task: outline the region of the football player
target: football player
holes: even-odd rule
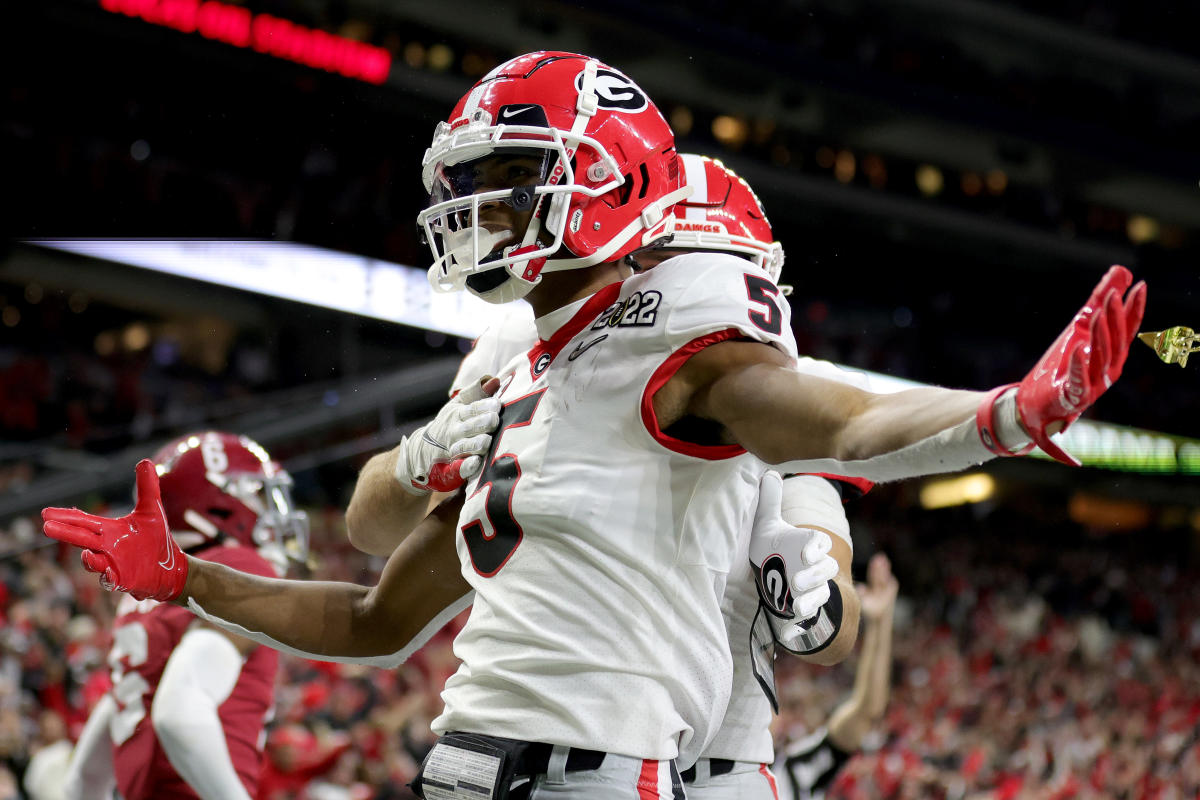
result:
[[[779,796],[785,800],[823,800],[844,765],[860,747],[870,727],[884,716],[890,692],[893,615],[899,586],[886,555],[877,552],[869,562],[866,583],[858,587],[863,624],[862,639],[852,692],[833,712],[823,726],[787,746],[776,764],[775,771],[779,781]]]
[[[789,476],[779,488],[776,478],[761,503],[761,514],[778,516],[784,508],[789,525],[780,526],[764,519],[758,539],[776,536],[775,547],[751,545],[744,558],[739,558],[727,586],[723,607],[733,658],[733,690],[722,726],[698,762],[680,772],[692,798],[774,798],[773,778],[768,767],[775,759],[768,728],[776,702],[771,677],[771,633],[760,629],[756,638],[752,630],[754,622],[783,624],[787,619],[762,610],[751,560],[757,554],[757,567],[776,551],[798,554],[813,540],[823,555],[814,555],[807,600],[815,611],[830,599],[824,576],[834,565],[820,562],[837,560],[836,576],[840,619],[837,634],[808,647],[790,640],[803,659],[824,665],[839,662],[853,645],[857,631],[857,597],[850,578],[852,547],[840,492],[859,492],[870,483],[829,476]],[[693,154],[679,155],[690,197],[677,205],[672,237],[667,244],[640,251],[627,258],[635,272],[648,269],[671,257],[691,251],[714,251],[734,254],[747,259],[777,284],[784,261],[784,249],[775,239],[761,202],[742,178],[716,160]],[[462,363],[450,390],[452,398],[475,387],[481,377],[500,373],[509,361],[537,344],[533,316],[527,304],[520,303],[480,336]],[[356,514],[353,500],[346,518],[359,520],[365,531],[350,526],[350,533],[393,547],[399,530],[385,528],[371,514]],[[825,377],[865,386],[866,378],[825,363],[801,358],[796,368]],[[450,432],[446,437],[452,444],[482,433]],[[396,448],[402,452],[423,435],[420,430]],[[400,474],[401,487],[419,490],[419,485]],[[386,455],[363,473],[387,468]],[[475,469],[453,466],[450,471],[474,475]],[[396,454],[395,464],[407,464],[407,455]],[[831,480],[846,483],[843,489],[830,484]],[[475,414],[461,419],[486,419]]]
[[[113,686],[92,711],[78,742],[65,780],[67,798],[108,800],[115,785],[124,800],[183,799],[230,800],[254,798],[262,762],[261,740],[267,715],[273,706],[277,652],[205,625],[180,606],[125,595],[117,610],[109,659]],[[307,549],[307,518],[290,504],[290,478],[253,440],[227,433],[205,432],[184,436],[156,453],[151,469],[162,485],[162,513],[181,552],[167,551],[182,562],[184,554],[261,576],[281,576],[289,560],[303,560]],[[88,560],[103,558],[89,553]]]
[[[1072,323],[1022,383],[986,393],[927,388],[881,396],[797,372],[788,316],[777,286],[746,261],[723,253],[688,253],[631,278],[623,257],[668,235],[673,208],[685,193],[670,128],[631,79],[592,58],[568,53],[533,53],[505,62],[479,81],[438,128],[422,167],[432,204],[420,217],[435,255],[430,278],[442,290],[466,289],[495,302],[526,298],[535,312],[539,343],[498,376],[499,424],[459,510],[455,541],[463,575],[475,592],[473,613],[454,644],[463,664],[444,689],[445,711],[433,724],[440,736],[416,781],[432,797],[664,797],[683,795],[673,759],[695,760],[724,718],[733,667],[719,605],[755,508],[763,460],[791,472],[825,472],[885,480],[965,468],[1000,454],[1025,453],[1035,445],[1070,460],[1047,435],[1073,421],[1118,377],[1144,306],[1145,289],[1121,267],[1109,271]],[[351,657],[386,640],[361,624],[371,590],[317,585],[294,590],[291,608],[243,608],[245,599],[266,596],[268,582],[178,555],[179,568],[165,569],[173,543],[168,537],[118,535],[123,523],[63,508],[44,511],[46,534],[89,550],[89,565],[136,593],[189,602],[260,632],[290,637],[308,651],[344,646]],[[430,542],[420,526],[392,554],[419,549]],[[790,593],[779,586],[776,612],[792,611]],[[816,639],[837,623],[824,618]]]

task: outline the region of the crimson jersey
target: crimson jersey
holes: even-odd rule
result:
[[[167,661],[196,618],[185,607],[149,600],[139,602],[126,594],[119,606],[114,628],[114,642],[109,658],[113,683],[112,694],[119,709],[110,722],[114,769],[120,794],[126,800],[195,800],[197,795],[175,771],[159,743],[150,718],[150,708]],[[271,707],[279,654],[267,647],[258,647],[247,657],[233,692],[218,709],[232,763],[248,793],[254,797],[262,764],[261,739],[266,718]],[[200,552],[197,557],[251,574],[276,577],[272,566],[252,548],[238,546],[212,546]]]

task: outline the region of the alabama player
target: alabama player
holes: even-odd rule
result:
[[[733,671],[719,605],[758,494],[762,460],[789,470],[890,479],[957,469],[1037,446],[1068,461],[1047,434],[1073,421],[1118,377],[1144,306],[1144,291],[1123,268],[1111,269],[1069,326],[1021,384],[984,393],[928,388],[880,396],[796,372],[787,308],[773,283],[741,258],[690,252],[630,278],[623,257],[662,238],[683,188],[670,129],[642,91],[623,74],[585,55],[536,52],[508,61],[480,80],[439,127],[422,166],[432,205],[420,216],[435,256],[430,279],[442,290],[464,289],[498,303],[526,297],[535,313],[539,344],[499,374],[500,421],[478,474],[468,482],[454,537],[463,575],[475,592],[473,613],[454,645],[463,666],[446,684],[436,743],[417,782],[430,797],[577,797],[592,799],[681,796],[673,758],[695,759],[724,717]],[[270,583],[181,556],[168,537],[120,535],[123,523],[64,509],[45,510],[46,534],[89,550],[89,565],[136,593],[200,604],[253,630],[292,636],[310,651],[333,645],[364,654],[355,634],[383,643],[360,623],[369,602],[356,590],[318,585],[293,591],[291,609],[244,609],[228,599],[262,596]],[[825,618],[818,629],[797,631],[799,644],[826,636],[837,621]],[[775,611],[792,612],[790,595],[781,590]]]
[[[262,761],[261,741],[267,714],[271,708],[278,655],[272,650],[203,625],[179,606],[125,595],[118,607],[109,659],[114,687],[97,703],[81,735],[65,781],[67,798],[109,798],[114,784],[123,800],[170,800],[178,797],[229,800],[254,797]],[[289,557],[302,560],[307,550],[307,519],[290,505],[289,478],[253,440],[227,433],[205,432],[188,435],[162,448],[152,459],[162,490],[162,512],[180,549],[191,556],[261,576],[281,575]],[[89,553],[95,567],[104,557]]]

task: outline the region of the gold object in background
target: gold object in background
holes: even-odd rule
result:
[[[1177,326],[1158,332],[1144,332],[1138,334],[1138,338],[1152,348],[1164,363],[1177,363],[1182,367],[1186,367],[1189,353],[1200,352],[1200,337],[1190,328],[1182,326]]]

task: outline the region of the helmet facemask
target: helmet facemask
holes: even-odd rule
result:
[[[430,193],[430,206],[417,216],[435,260],[429,271],[431,283],[437,291],[452,292],[466,288],[486,300],[500,304],[521,298],[540,282],[542,272],[586,266],[574,258],[551,260],[556,256],[570,253],[564,246],[570,208],[577,195],[595,199],[623,185],[616,160],[593,138],[539,125],[491,125],[487,111],[477,110],[469,124],[456,128],[441,122],[426,158],[425,181]],[[486,220],[491,204],[504,204],[520,215],[529,214],[523,230],[494,230]],[[514,164],[538,168],[525,177],[506,178],[496,172]],[[576,181],[576,170],[579,163],[588,163],[587,176],[598,185],[588,186]],[[524,110],[527,117],[541,108],[531,105]]]

